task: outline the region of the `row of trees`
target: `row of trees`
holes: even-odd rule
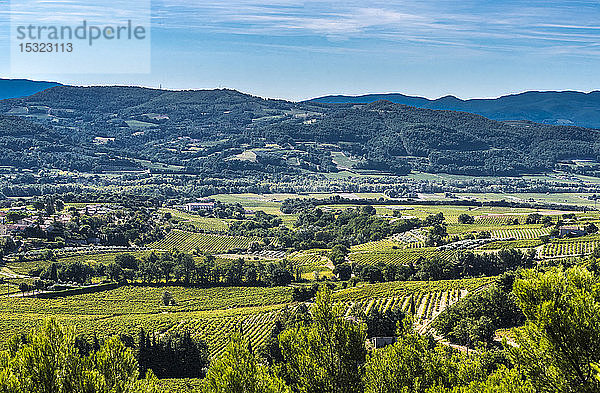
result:
[[[205,368],[208,366],[208,358],[209,354],[207,344],[203,341],[193,339],[189,332],[180,333],[176,332],[160,336],[155,334],[151,335],[141,329],[138,338],[137,358],[139,363],[140,373],[144,376],[150,369],[158,378],[198,378],[203,376]]]
[[[419,281],[455,279],[485,276],[495,276],[510,271],[514,271],[520,268],[528,268],[533,266],[535,255],[534,251],[524,252],[514,249],[504,249],[496,253],[477,254],[470,251],[464,251],[457,253],[455,257],[445,259],[438,257],[434,257],[427,259],[421,258],[415,263],[410,263],[406,265],[388,264],[381,262],[371,265],[364,265],[344,263],[336,265],[334,273],[341,281],[349,280],[353,275],[363,281],[373,283],[378,282],[415,280]]]
[[[299,270],[292,262],[285,260],[275,262],[247,261],[241,258],[219,261],[211,254],[203,254],[195,258],[192,255],[175,250],[158,254],[154,252],[140,258],[128,253],[116,254],[114,263],[107,265],[100,264],[93,266],[78,262],[54,262],[45,268],[36,268],[30,271],[30,275],[51,282],[76,282],[82,284],[88,282],[94,277],[107,277],[113,281],[121,282],[166,283],[175,282],[182,285],[189,285],[212,286],[217,285],[240,286],[244,285],[253,286],[284,286],[290,284],[294,279],[299,277]]]

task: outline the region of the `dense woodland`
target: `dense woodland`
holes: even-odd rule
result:
[[[598,160],[600,153],[598,131],[574,127],[552,126],[526,122],[502,123],[467,113],[418,109],[384,101],[358,106],[339,104],[299,103],[263,99],[228,90],[176,92],[126,87],[56,87],[27,98],[0,101],[0,113],[20,114],[28,118],[0,117],[0,165],[33,170],[54,168],[73,171],[99,173],[106,171],[140,171],[148,168],[141,160],[162,163],[149,169],[164,172],[227,176],[241,174],[257,176],[283,174],[295,176],[306,172],[325,173],[339,170],[332,160],[332,152],[343,152],[358,159],[356,168],[405,175],[410,169],[472,175],[511,175],[552,170],[559,161],[578,159]],[[234,158],[248,149],[255,152],[256,159],[247,160]]]

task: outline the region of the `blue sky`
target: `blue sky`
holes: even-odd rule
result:
[[[152,74],[81,75],[23,74],[11,72],[8,59],[9,2],[0,0],[0,54],[0,74],[4,77],[24,77],[55,80],[76,84],[131,84],[178,89],[228,87],[263,96],[298,100],[326,94],[353,94],[397,92],[434,98],[450,94],[463,98],[491,97],[528,90],[573,90],[588,91],[600,89],[600,1],[509,1],[438,0],[422,1],[355,1],[237,0],[225,1],[203,0],[156,0],[152,2]],[[68,3],[84,10],[95,1],[67,0],[44,0],[43,3]]]

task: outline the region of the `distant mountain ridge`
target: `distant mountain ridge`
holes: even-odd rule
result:
[[[503,176],[547,172],[566,165],[589,174],[600,169],[600,130],[541,124],[529,121],[497,121],[466,112],[423,109],[382,100],[366,105],[315,103],[265,99],[231,90],[203,90],[173,91],[121,86],[74,87],[58,86],[27,97],[0,101],[0,166],[33,170],[56,169],[89,173],[118,172],[128,171],[137,173],[145,171],[236,178],[243,176],[290,176],[309,173],[331,173],[347,170],[368,174],[406,174],[412,170],[458,174]],[[572,160],[589,160],[585,166],[575,165]]]
[[[544,124],[561,125],[574,125],[583,127],[600,129],[600,90],[587,93],[572,91],[529,91],[523,93],[504,96],[493,99],[476,99],[462,100],[453,96],[447,96],[433,100],[421,97],[404,95],[399,93],[363,95],[359,96],[333,95],[316,98],[308,101],[318,103],[361,104],[367,104],[382,100],[425,109],[446,110],[467,112],[481,115],[491,119],[500,121],[515,120],[526,120]]]
[[[43,81],[35,81],[24,79],[0,79],[0,100],[6,99],[26,97],[56,86],[62,86],[60,83]]]

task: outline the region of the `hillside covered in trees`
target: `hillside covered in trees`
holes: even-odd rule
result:
[[[515,175],[553,170],[559,162],[573,160],[600,160],[600,131],[576,127],[544,125],[530,122],[499,122],[468,113],[422,109],[381,101],[365,105],[304,103],[264,99],[229,90],[171,91],[129,87],[54,87],[27,98],[0,101],[0,165],[34,170],[42,168],[97,173],[109,171],[144,171],[213,175],[244,174],[290,175],[335,172],[345,169],[401,175],[413,170],[474,175]]]
[[[589,93],[574,91],[528,91],[523,93],[487,99],[473,99],[463,100],[453,96],[447,96],[432,100],[421,97],[409,96],[397,93],[385,94],[373,94],[358,96],[347,96],[341,95],[320,97],[310,101],[314,102],[327,103],[366,104],[382,100],[387,100],[395,103],[428,109],[463,111],[482,115],[491,119],[503,121],[508,120],[527,120],[545,124],[568,125],[574,125],[592,128],[600,128],[600,116],[598,110],[600,106],[600,91],[593,91]]]

